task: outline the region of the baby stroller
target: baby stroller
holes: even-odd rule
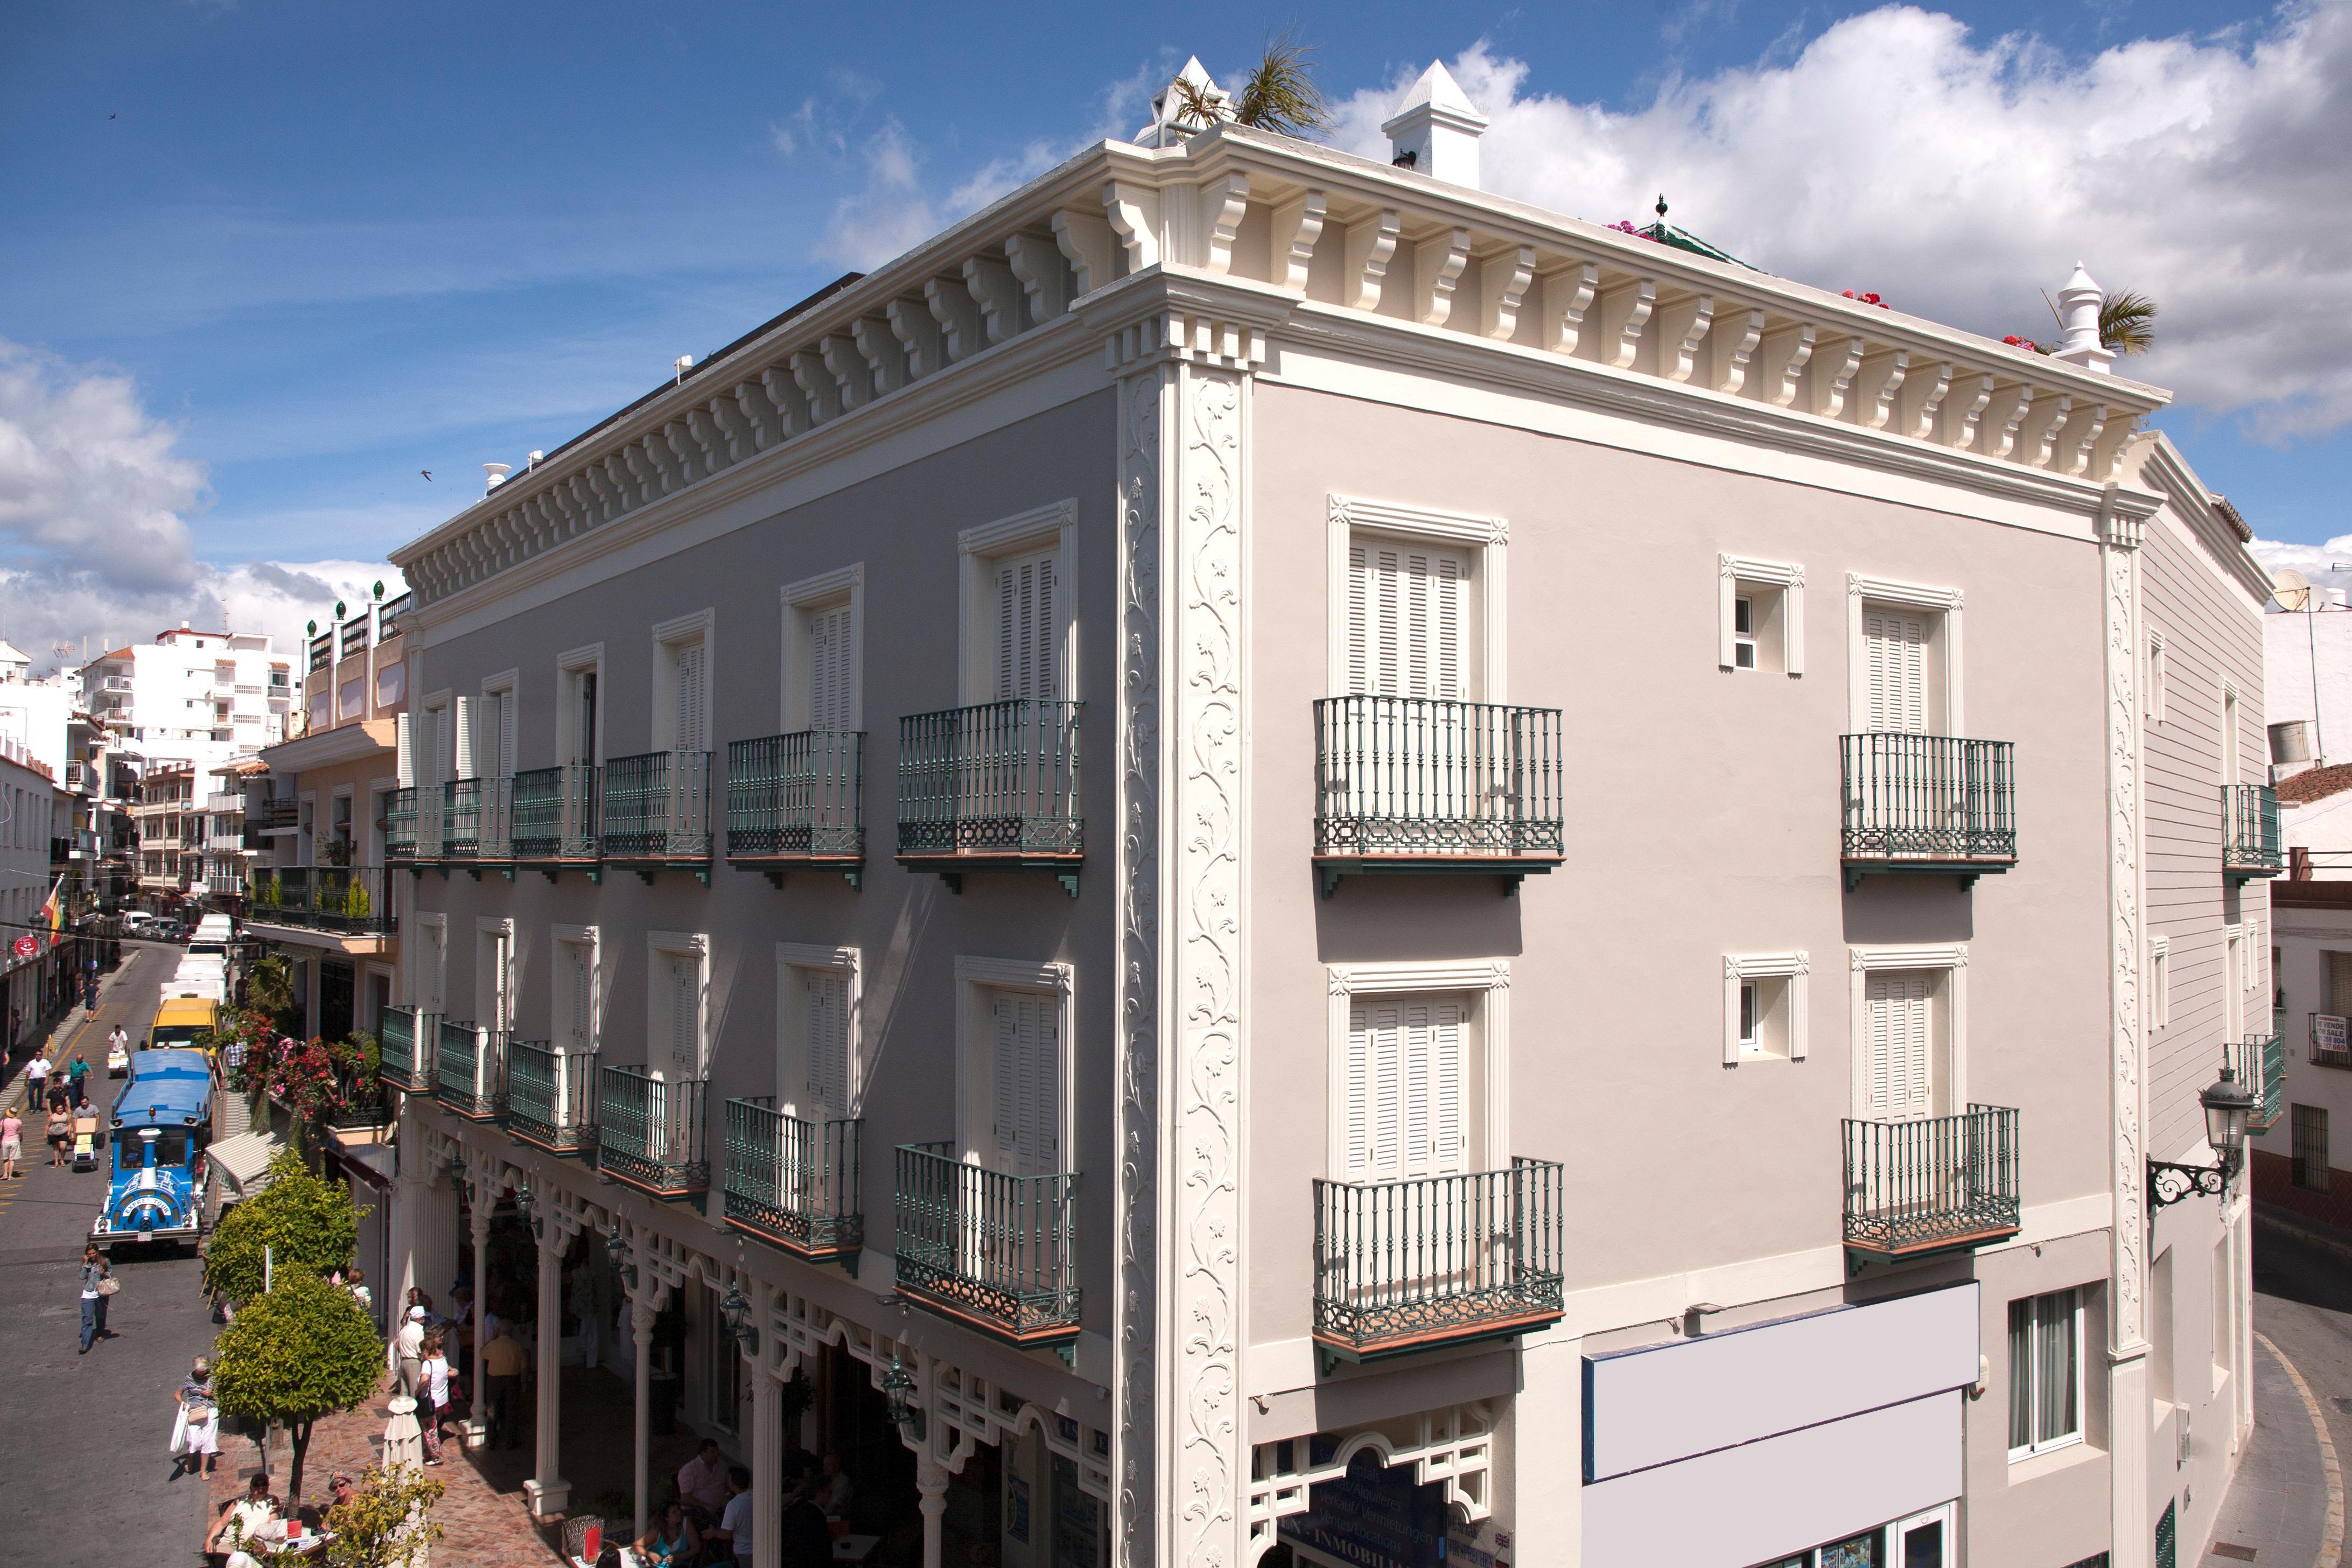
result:
[[[100,1122],[94,1110],[76,1113],[71,1124],[71,1168],[79,1173],[99,1170],[98,1141]]]

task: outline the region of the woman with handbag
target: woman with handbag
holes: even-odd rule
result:
[[[120,1289],[120,1282],[111,1276],[110,1264],[94,1243],[85,1247],[81,1268],[81,1320],[80,1353],[86,1354],[95,1338],[113,1337],[106,1326],[108,1301]]]

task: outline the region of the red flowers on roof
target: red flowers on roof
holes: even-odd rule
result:
[[[1882,309],[1892,309],[1877,292],[1856,293],[1853,289],[1843,291],[1843,297],[1856,300],[1860,303],[1875,306]]]

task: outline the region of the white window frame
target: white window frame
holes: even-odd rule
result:
[[[1777,978],[1785,980],[1788,1005],[1788,1060],[1804,1060],[1809,1053],[1809,956],[1803,950],[1779,953],[1725,955],[1723,962],[1725,1011],[1722,1062],[1729,1067],[1751,1058],[1742,1049],[1740,1021],[1742,986],[1759,979]]]
[[[1948,1080],[1950,1113],[1958,1113],[1969,1104],[1967,1078],[1967,997],[1968,950],[1967,944],[1905,944],[1850,948],[1850,1027],[1853,1116],[1868,1121],[1867,978],[1871,972],[1887,970],[1943,971],[1943,1037],[1937,1042]]]
[[[793,984],[798,972],[817,971],[842,974],[845,980],[849,1103],[838,1114],[853,1120],[862,1114],[866,1071],[861,1026],[862,1002],[861,953],[857,947],[779,942],[775,944],[776,1006],[776,1075],[774,1093],[777,1105],[804,1118],[808,1053],[805,1010],[793,1005]]]
[[[650,750],[657,752],[680,749],[672,695],[676,661],[683,648],[699,645],[702,650],[702,706],[706,747],[718,751],[715,704],[716,689],[715,611],[708,608],[656,624],[652,629],[653,683],[652,687]],[[599,679],[599,731],[603,732],[602,701],[604,683]]]
[[[2071,1433],[2006,1449],[2011,1464],[2084,1443],[2089,1421],[2085,1324],[2088,1314],[2088,1284],[2049,1291],[2038,1291],[2030,1296],[2011,1299],[2009,1304],[2012,1308],[2018,1300],[2033,1301],[2071,1289],[2074,1299],[2070,1322],[2074,1341],[2074,1428]],[[2008,1381],[2011,1408],[2003,1413],[2005,1436],[2014,1416],[2015,1401],[2021,1397],[2015,1367],[2011,1367]],[[2005,1309],[2002,1325],[2004,1346],[2007,1339],[2007,1314]],[[2038,1364],[2038,1345],[2029,1358],[2030,1363]]]
[[[864,563],[856,563],[782,586],[782,631],[779,720],[779,734],[793,734],[812,727],[806,672],[813,657],[810,624],[813,614],[847,604],[850,614],[850,731],[863,731]]]
[[[953,962],[957,991],[956,1028],[956,1138],[960,1159],[968,1163],[988,1165],[988,1150],[979,1130],[986,1124],[992,1100],[976,1081],[975,1063],[992,1049],[994,1037],[986,1009],[987,992],[1012,991],[1057,997],[1056,1143],[1062,1167],[1072,1172],[1081,1168],[1075,1141],[1076,984],[1076,965],[1062,962],[1035,962],[958,954]]]
[[[2148,639],[2147,689],[2145,710],[2147,721],[2159,725],[2167,721],[2168,676],[2165,634],[2160,630],[2151,630]]]
[[[508,711],[513,714],[515,735],[514,755],[507,759],[509,772],[503,775],[497,774],[497,736],[491,735],[487,752],[481,736],[477,736],[474,744],[476,775],[486,777],[510,776],[518,770],[521,747],[521,717],[517,704],[520,684],[518,669],[510,668],[484,679],[479,689],[480,700],[478,712],[486,717],[493,710],[490,698],[503,697]]]
[[[2150,940],[2148,1000],[2148,1026],[2152,1030],[2166,1027],[2169,1021],[2169,936],[2157,935]]]
[[[1472,580],[1480,630],[1477,679],[1472,685],[1477,701],[1498,704],[1507,700],[1507,569],[1509,520],[1369,500],[1333,493],[1327,496],[1327,692],[1335,698],[1349,695],[1347,626],[1351,548],[1358,534],[1417,541],[1462,548],[1473,552]]]
[[[1510,963],[1500,958],[1469,960],[1327,966],[1329,1002],[1327,1017],[1327,1138],[1325,1169],[1339,1180],[1346,1142],[1346,1063],[1354,999],[1367,995],[1431,993],[1470,994],[1473,1005],[1484,1100],[1479,1128],[1486,1168],[1509,1158],[1509,1022]]]
[[[592,673],[596,679],[595,744],[588,763],[602,765],[609,731],[605,715],[604,646],[602,641],[560,653],[555,663],[557,678],[556,751],[552,762],[559,764],[570,762],[577,742],[573,677]]]
[[[488,1034],[514,1028],[517,994],[514,984],[520,966],[513,919],[509,917],[476,916],[474,924],[477,936],[475,974],[475,1024]],[[485,965],[485,955],[491,951],[503,952],[503,973]],[[492,942],[502,943],[502,949],[492,949]]]
[[[2240,782],[2242,772],[2240,740],[2242,696],[2234,681],[2223,681],[2219,717],[2220,733],[2218,737],[2222,785],[2231,785]]]
[[[593,1052],[601,1049],[601,1018],[605,998],[605,985],[603,974],[600,930],[598,926],[555,923],[550,927],[551,954],[566,945],[584,945],[588,950],[590,993],[587,1049]],[[564,1016],[568,1006],[563,963],[551,963],[551,1007],[548,1029],[550,1049],[556,1048],[561,1043],[555,1039],[554,1021]]]
[[[414,1005],[420,1014],[438,1018],[446,1016],[446,998],[447,918],[444,912],[418,910],[415,916],[420,937],[415,945]],[[439,932],[437,942],[427,933]],[[437,955],[438,964],[429,962]]]
[[[711,984],[709,937],[704,932],[650,930],[646,933],[647,993],[646,1014],[646,1073],[656,1078],[666,1075],[669,1058],[656,1059],[652,1043],[667,1039],[667,1031],[662,1018],[667,1001],[661,983],[666,957],[692,956],[698,964],[695,1060],[698,1080],[707,1081],[710,1073],[713,1041],[710,1037]]]
[[[959,705],[972,706],[994,700],[996,601],[993,581],[993,563],[1006,557],[1049,550],[1055,551],[1055,647],[1059,661],[1059,701],[1081,699],[1077,653],[1078,551],[1076,498],[1071,498],[959,531]]]
[[[1803,675],[1803,566],[1800,563],[1777,563],[1718,553],[1719,668],[1740,669],[1737,662],[1736,601],[1742,597],[1751,598],[1751,629],[1748,638],[1759,647],[1757,672],[1763,672],[1764,650],[1754,631],[1753,602],[1758,593],[1777,593],[1781,604],[1781,672],[1795,679]]]
[[[2222,927],[2224,968],[2223,974],[2224,988],[2222,1026],[2224,1041],[2232,1046],[2245,1038],[2244,1000],[2247,989],[2247,929],[2243,923],[2230,923]]]
[[[1848,576],[1849,731],[1857,734],[1867,730],[1869,716],[1868,665],[1864,647],[1865,603],[1925,610],[1941,616],[1933,640],[1941,677],[1942,726],[1931,732],[1952,736],[1965,736],[1962,670],[1962,591],[1958,588],[1916,584],[1851,573]]]

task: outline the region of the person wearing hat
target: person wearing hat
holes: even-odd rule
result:
[[[217,1407],[212,1390],[208,1360],[201,1355],[194,1359],[191,1373],[184,1380],[175,1396],[178,1405],[172,1447],[175,1462],[175,1476],[184,1470],[187,1474],[208,1473],[218,1467]]]
[[[395,1377],[395,1392],[414,1397],[418,1394],[421,1383],[421,1368],[427,1310],[423,1305],[412,1305],[407,1310],[401,1327],[394,1336],[390,1348]]]

